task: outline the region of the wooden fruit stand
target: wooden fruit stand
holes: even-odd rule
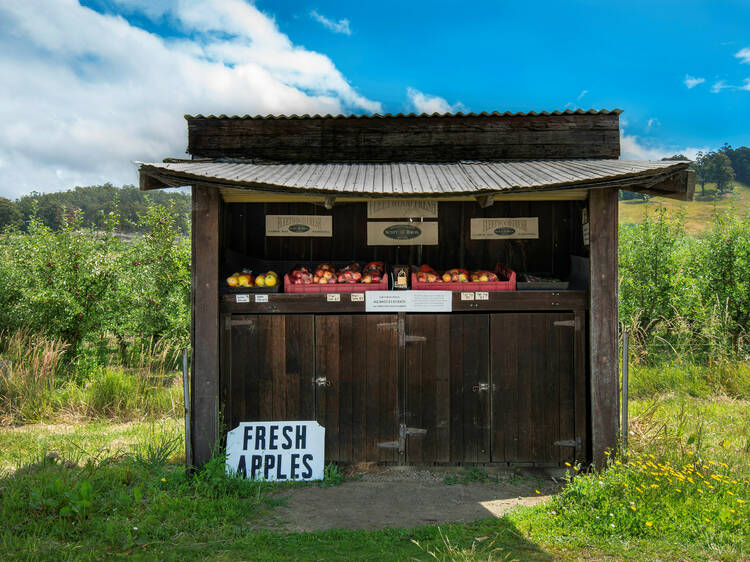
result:
[[[695,182],[685,162],[624,162],[619,157],[619,111],[577,111],[551,113],[364,116],[188,117],[190,159],[140,165],[141,189],[188,185],[193,186],[193,361],[191,387],[191,444],[194,465],[205,463],[223,432],[243,421],[318,420],[326,429],[326,461],[424,465],[478,464],[556,466],[568,461],[600,462],[606,450],[616,447],[618,411],[617,282],[617,190],[628,189],[690,200]],[[567,281],[565,285],[547,290],[479,291],[464,283],[455,291],[448,282],[437,291],[411,291],[411,309],[387,304],[409,292],[327,288],[322,292],[224,292],[225,277],[245,262],[262,263],[282,276],[296,265],[373,260],[392,266],[491,269],[500,263],[516,274],[529,272]],[[285,236],[269,230],[269,221],[292,216],[326,226],[313,236],[306,225],[297,225]],[[374,236],[390,227],[395,243]],[[526,235],[517,234],[529,223],[537,229]],[[409,241],[425,231],[432,237]]]

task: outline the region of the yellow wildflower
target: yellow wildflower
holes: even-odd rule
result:
[[[653,524],[653,523],[649,521],[645,523],[647,527],[651,527]]]
[[[739,504],[745,503],[745,501],[741,499],[737,499],[737,503],[741,503]]]
[[[631,510],[636,511],[636,507],[633,505],[630,506]]]

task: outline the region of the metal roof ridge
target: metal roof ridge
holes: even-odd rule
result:
[[[525,112],[495,111],[490,112],[484,111],[480,113],[472,112],[423,113],[371,114],[328,114],[324,115],[316,114],[312,115],[308,114],[299,115],[293,114],[241,115],[230,115],[222,114],[218,116],[211,114],[207,115],[199,114],[195,115],[185,114],[185,120],[198,119],[260,120],[273,120],[334,119],[376,119],[399,118],[448,118],[453,117],[457,118],[466,117],[524,117],[528,116],[539,117],[570,115],[620,115],[624,110],[617,108],[611,110],[605,109],[590,109],[586,110],[578,108],[574,110],[570,109],[538,112],[534,111]]]

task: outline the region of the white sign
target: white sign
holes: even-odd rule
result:
[[[268,294],[256,294],[254,299],[256,303],[261,303],[268,302]]]
[[[365,300],[364,297],[364,293],[351,293],[351,302],[361,302]]]
[[[396,245],[400,246],[415,245],[438,245],[438,224],[435,220],[428,222],[367,222],[367,245],[371,246],[376,245]]]
[[[332,294],[327,294],[327,302],[340,302],[341,298],[340,299],[341,295],[338,293],[330,293]]]
[[[367,214],[367,218],[373,219],[388,218],[438,218],[438,202],[433,200],[402,200],[387,199],[383,200],[368,201]]]
[[[236,303],[249,303],[249,295],[247,294],[237,294],[236,297]]]
[[[538,221],[538,217],[530,217],[528,218],[472,218],[470,224],[471,240],[477,240],[512,239],[539,239]]]
[[[331,237],[333,233],[332,224],[332,216],[328,215],[266,215],[266,236],[313,237]]]
[[[437,290],[401,290],[399,291],[369,291],[365,293],[365,312],[452,312],[452,292]]]
[[[227,453],[226,468],[229,473],[238,474],[248,479],[272,481],[301,480],[322,480],[324,476],[324,462],[325,428],[314,421],[285,421],[281,422],[241,422],[238,427],[227,433]]]

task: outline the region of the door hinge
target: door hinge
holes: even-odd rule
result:
[[[424,336],[412,335],[405,335],[405,341],[406,343],[413,342],[426,342],[427,340],[428,339]]]
[[[399,425],[399,437],[397,441],[384,442],[378,444],[378,448],[387,448],[398,449],[400,455],[405,455],[406,449],[406,438],[411,435],[424,435],[427,433],[427,429],[408,427],[403,423]]]
[[[332,383],[325,377],[319,377],[314,380],[315,384],[319,386],[330,387],[332,386]]]
[[[575,448],[575,457],[579,459],[582,449],[582,441],[580,436],[576,436],[576,438],[567,440],[561,440],[553,442],[553,446],[567,447],[571,447]]]

